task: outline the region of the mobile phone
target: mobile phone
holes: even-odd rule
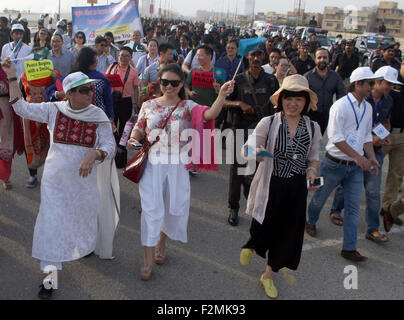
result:
[[[142,146],[143,145],[139,143],[138,145],[138,143],[130,142],[130,143],[135,149],[136,150],[140,150]]]
[[[307,185],[308,189],[310,187],[319,187],[317,186],[322,187],[324,184],[324,179],[323,177],[319,177],[314,180],[314,184],[313,182],[312,184],[310,180],[307,180]]]

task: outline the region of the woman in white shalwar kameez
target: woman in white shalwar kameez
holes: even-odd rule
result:
[[[175,64],[169,64],[160,70],[160,83],[163,96],[159,98],[145,102],[140,111],[138,119],[127,145],[129,149],[133,149],[132,143],[137,144],[146,137],[152,143],[155,138],[154,134],[158,134],[161,140],[151,148],[147,164],[143,175],[139,183],[142,210],[141,219],[141,242],[145,250],[145,260],[141,272],[141,278],[146,281],[150,278],[153,259],[153,249],[157,246],[155,260],[156,264],[163,264],[165,256],[165,244],[167,237],[187,243],[187,228],[190,204],[190,186],[189,175],[179,153],[186,142],[180,142],[178,138],[184,130],[191,128],[192,110],[197,104],[189,100],[185,100],[184,83],[184,75],[179,66]],[[223,85],[216,100],[210,109],[206,110],[203,115],[205,121],[214,119],[219,115],[227,95],[233,91],[234,84],[232,81]],[[166,119],[168,123],[164,131],[158,128],[163,128]]]
[[[98,231],[97,219],[100,211],[100,195],[97,183],[97,172],[92,170],[95,165],[114,156],[115,150],[115,143],[112,133],[110,121],[102,110],[91,104],[92,92],[91,80],[81,72],[74,73],[64,79],[63,85],[68,101],[52,103],[28,103],[21,98],[21,93],[16,82],[12,79],[15,71],[8,59],[2,65],[10,80],[10,98],[15,112],[23,118],[48,124],[51,140],[50,148],[45,164],[41,186],[41,204],[35,227],[33,243],[32,256],[41,261],[41,268],[44,272],[46,266],[54,266],[61,271],[63,262],[79,259],[94,251],[96,247]],[[39,298],[49,298],[52,292],[52,288],[45,288],[43,284],[39,293]]]

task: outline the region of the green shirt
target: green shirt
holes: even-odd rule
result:
[[[187,87],[191,90],[198,94],[197,98],[193,99],[193,101],[200,105],[211,106],[212,106],[218,95],[215,90],[214,88],[206,88],[192,85],[192,76],[193,70],[203,71],[201,67],[197,67],[199,68],[195,68],[191,69],[191,71],[188,75],[186,82]],[[218,80],[215,81],[221,84],[222,84],[222,81]],[[213,72],[213,68],[209,72]]]

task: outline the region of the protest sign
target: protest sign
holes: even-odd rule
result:
[[[124,83],[123,83],[121,78],[120,75],[116,74],[104,74],[104,76],[108,79],[110,83],[112,88],[123,87],[124,87]]]
[[[214,73],[212,72],[206,72],[197,70],[193,70],[192,75],[192,86],[202,87],[205,88],[213,88],[214,78]]]
[[[108,30],[114,34],[114,40],[117,41],[131,40],[131,32],[135,30],[140,30],[143,35],[143,31],[138,8],[138,0],[123,0],[123,1],[109,5],[99,6],[77,7],[72,7],[72,18],[73,32],[75,33],[81,31],[85,33],[88,45],[93,45],[97,35],[104,35]]]
[[[54,68],[53,66],[53,62],[50,60],[43,60],[39,61],[31,60],[29,61],[25,61],[24,63],[26,76],[28,81],[43,79],[51,76]]]

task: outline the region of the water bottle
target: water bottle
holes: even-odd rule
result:
[[[127,142],[129,139],[131,133],[134,126],[137,121],[138,116],[135,114],[133,114],[131,118],[126,122],[121,138],[119,144],[120,145],[124,147],[126,147]]]

